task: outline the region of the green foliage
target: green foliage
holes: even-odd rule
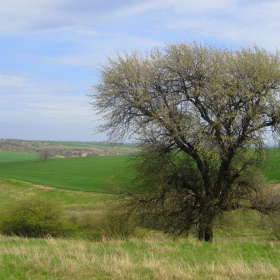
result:
[[[74,228],[70,222],[66,221],[63,217],[62,209],[56,205],[46,201],[33,199],[29,201],[18,202],[20,203],[14,206],[14,208],[7,212],[1,215],[0,224],[0,230],[3,234],[8,235],[15,235],[25,237],[42,238],[47,236],[58,237],[64,237],[69,235]]]
[[[136,176],[132,182],[136,187],[137,193],[130,194],[126,197],[127,207],[136,212],[140,219],[141,226],[157,230],[161,230],[166,233],[178,235],[188,235],[189,232],[195,232],[199,233],[199,225],[209,213],[215,217],[221,216],[223,212],[238,208],[243,204],[249,204],[252,198],[252,188],[258,191],[259,186],[263,183],[260,179],[260,174],[253,163],[258,159],[252,151],[241,151],[236,154],[232,162],[232,168],[237,169],[242,164],[242,176],[235,181],[234,190],[231,194],[230,199],[219,206],[212,203],[206,204],[203,210],[199,201],[199,197],[204,191],[204,182],[193,158],[187,154],[180,151],[170,151],[166,152],[165,148],[157,145],[151,145],[144,149],[134,157],[133,166],[136,171]],[[213,186],[217,178],[218,170],[220,164],[218,155],[212,152],[209,155],[208,173],[212,174],[210,182]],[[246,165],[243,163],[247,161]]]
[[[198,238],[209,242],[213,241],[213,221],[220,213],[248,205],[251,195],[259,190],[257,175],[254,170],[263,158],[264,135],[268,130],[280,135],[280,52],[272,53],[256,46],[250,47],[242,47],[236,50],[221,48],[211,45],[204,45],[195,42],[168,44],[162,49],[155,49],[143,55],[136,52],[127,53],[110,58],[102,67],[100,73],[100,82],[94,86],[92,107],[104,116],[104,122],[99,127],[100,132],[106,132],[110,141],[119,141],[133,135],[146,151],[144,164],[140,163],[140,179],[143,188],[149,189],[147,197],[139,200],[145,206],[149,204],[156,206],[156,212],[161,214],[168,223],[166,230],[186,233],[194,225],[198,225]],[[151,153],[157,157],[150,167],[142,166],[151,159]],[[186,155],[173,158],[174,154],[180,153]],[[145,173],[145,180],[141,179],[141,172]],[[174,224],[174,219],[178,220],[179,215],[182,219]],[[161,159],[156,156],[162,154]],[[254,181],[249,178],[254,176]]]

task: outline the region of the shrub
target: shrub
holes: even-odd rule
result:
[[[101,212],[97,213],[93,212],[88,212],[84,213],[78,217],[72,217],[72,218],[78,226],[82,235],[82,237],[90,240],[97,241],[110,240],[115,239],[128,240],[129,237],[135,234],[137,227],[136,223],[130,216],[127,212],[119,208],[113,206],[105,209]]]
[[[3,234],[8,235],[14,235],[26,237],[32,237],[37,238],[49,236],[56,237],[64,237],[70,234],[74,227],[71,223],[63,218],[63,214],[61,209],[59,206],[49,202],[36,199],[32,201],[27,201],[21,202],[17,205],[10,211],[2,215],[0,222],[0,229]]]

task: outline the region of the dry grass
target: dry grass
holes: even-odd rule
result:
[[[258,217],[241,213],[229,213],[228,219],[230,223],[225,226],[231,229],[226,232],[216,232],[214,244],[199,242],[194,238],[174,240],[159,233],[153,233],[140,239],[133,239],[129,241],[113,240],[107,242],[105,237],[101,242],[91,242],[86,240],[46,239],[30,239],[0,236],[0,279],[16,280],[61,279],[59,280],[90,279],[101,280],[105,279],[126,280],[140,280],[201,279],[219,280],[230,279],[280,279],[280,243],[269,237],[266,232],[258,228]],[[0,211],[5,211],[9,206],[25,197],[46,197],[62,205],[67,214],[74,215],[77,219],[90,214],[102,213],[110,197],[102,195],[40,187],[30,184],[7,179],[1,179],[0,200]],[[242,217],[243,222],[238,221]]]
[[[117,240],[105,243],[91,242],[83,240],[67,240],[50,238],[43,240],[0,236],[1,249],[0,254],[0,279],[7,279],[126,279],[156,279],[160,280],[183,279],[279,279],[280,267],[280,252],[280,243],[274,242],[265,245],[265,256],[261,253],[257,256],[258,248],[257,243],[250,243],[251,253],[249,259],[243,251],[242,243],[226,241],[218,242],[211,245],[194,241],[179,240],[174,242],[167,238],[163,238],[159,241],[150,237],[146,240],[136,240],[128,242]],[[228,255],[228,251],[233,252]],[[222,246],[224,250],[220,251]]]

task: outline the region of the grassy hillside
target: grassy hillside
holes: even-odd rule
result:
[[[84,211],[94,211],[102,208],[105,202],[110,201],[111,197],[111,194],[106,194],[90,192],[84,192],[72,190],[65,190],[65,189],[46,186],[36,184],[7,178],[0,178],[0,213],[5,211],[15,204],[19,201],[26,200],[32,200],[33,198],[37,198],[53,202],[53,203],[62,205],[62,206],[66,212],[77,213]]]
[[[248,211],[230,212],[222,226],[218,226],[213,244],[198,241],[191,236],[187,239],[174,239],[156,232],[149,232],[141,238],[132,238],[128,241],[116,239],[100,242],[92,242],[80,239],[29,239],[25,238],[0,236],[0,279],[63,279],[68,280],[83,279],[109,280],[107,279],[132,280],[153,279],[158,280],[183,279],[278,279],[280,272],[280,243],[273,238],[267,231],[259,226],[260,217],[257,213]],[[68,214],[74,213],[78,215],[90,212],[98,214],[110,204],[113,196],[106,194],[86,193],[78,191],[45,187],[12,179],[0,179],[0,212],[6,211],[13,204],[23,199],[29,199],[40,197],[59,203]]]
[[[46,152],[53,157],[57,156],[62,157],[94,156],[115,155],[119,155],[130,154],[138,150],[137,149],[136,146],[131,144],[120,144],[122,143],[112,145],[108,143],[90,142],[59,141],[32,141],[13,139],[0,139],[0,150],[5,151],[25,152],[30,153],[37,153],[37,154]]]
[[[280,244],[271,232],[269,224],[257,212],[246,210],[228,212],[222,221],[217,221],[214,234],[215,236],[213,244],[199,242],[191,236],[187,239],[175,239],[156,232],[143,232],[139,229],[138,238],[132,237],[127,241],[118,239],[104,240],[100,242],[91,242],[79,235],[70,239],[31,239],[16,237],[7,237],[0,234],[0,279],[68,279],[95,279],[99,280],[118,279],[153,279],[158,280],[183,279],[279,279],[280,271]],[[127,169],[126,156],[49,159],[45,161],[38,161],[35,154],[0,152],[0,214],[7,212],[20,201],[40,198],[61,205],[66,216],[76,220],[80,217],[91,218],[102,214],[114,202],[114,197],[106,192],[106,182],[111,178],[115,180],[119,175],[130,176],[131,172]],[[270,156],[267,164],[262,168],[262,172],[271,180],[276,178],[275,182],[280,182],[278,176],[280,164],[279,150],[270,150]]]
[[[22,153],[10,152],[2,152],[0,154],[0,177],[14,178],[19,180],[57,187],[58,187],[83,191],[104,192],[108,192],[109,190],[105,188],[107,183],[111,180],[117,180],[121,177],[129,178],[129,175],[127,162],[128,156],[85,157],[69,158],[51,158],[45,161],[34,159],[36,155]]]

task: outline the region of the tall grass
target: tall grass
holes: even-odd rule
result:
[[[156,279],[160,280],[181,279],[279,279],[280,269],[280,243],[259,226],[260,217],[254,212],[232,211],[225,219],[224,225],[226,230],[221,227],[215,233],[214,243],[210,244],[197,241],[191,237],[187,239],[174,239],[156,232],[150,232],[140,238],[130,238],[128,242],[117,238],[109,241],[105,238],[96,243],[80,237],[73,239],[55,239],[51,238],[39,239],[0,236],[0,279],[98,279]],[[112,196],[108,194],[85,193],[79,191],[59,189],[8,179],[0,178],[0,213],[8,211],[10,207],[23,199],[45,198],[61,205],[68,215],[74,215],[82,216],[88,213],[98,215],[103,212],[112,201]]]
[[[194,240],[178,240],[174,242],[168,238],[155,235],[142,240],[133,240],[129,242],[119,241],[113,241],[104,243],[81,240],[73,240],[51,239],[39,240],[0,236],[1,249],[0,254],[0,279],[109,279],[156,279],[160,280],[181,279],[279,279],[280,267],[280,244],[274,242],[264,243],[217,240],[214,244],[200,243]]]

